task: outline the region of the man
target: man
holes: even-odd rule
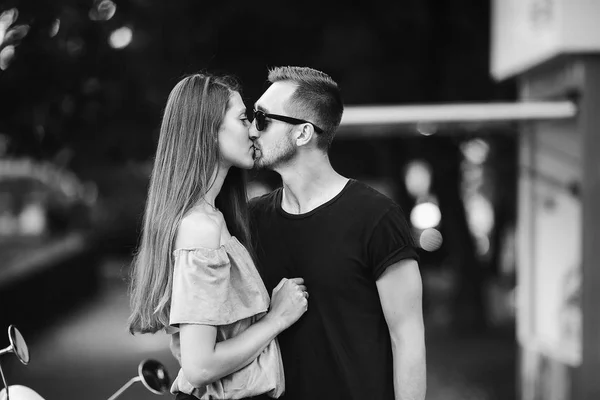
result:
[[[285,399],[361,399],[423,400],[425,396],[426,376],[424,333],[421,302],[422,284],[409,228],[399,207],[389,199],[360,182],[343,177],[332,168],[328,156],[328,150],[343,113],[343,105],[338,85],[327,75],[314,69],[299,67],[280,67],[269,71],[270,86],[255,104],[254,119],[250,134],[255,144],[255,167],[273,169],[281,175],[284,186],[251,202],[251,221],[260,271],[270,292],[283,277],[303,277],[310,297],[308,311],[297,323],[279,336],[286,381]]]

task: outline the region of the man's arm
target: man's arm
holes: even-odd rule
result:
[[[383,311],[389,328],[392,345],[394,370],[394,384],[395,396],[397,400],[424,400],[426,391],[426,357],[422,308],[422,283],[417,261],[410,259],[404,259],[390,266],[386,269],[376,282]]]

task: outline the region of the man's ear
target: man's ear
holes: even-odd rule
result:
[[[296,133],[296,145],[300,147],[300,146],[304,146],[310,143],[315,133],[314,128],[311,124],[307,123],[303,124],[301,129],[299,129]]]

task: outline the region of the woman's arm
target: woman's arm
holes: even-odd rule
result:
[[[180,345],[182,370],[187,380],[195,387],[201,387],[211,383],[240,369],[254,361],[276,336],[300,318],[307,308],[305,289],[302,278],[283,279],[273,291],[270,310],[264,317],[236,337],[220,342],[216,341],[217,330],[215,326],[196,324],[180,324]],[[176,248],[187,248],[199,246],[207,248],[218,248],[221,227],[208,216],[200,216],[191,221],[182,221],[176,242]]]
[[[181,360],[183,372],[187,380],[195,387],[201,387],[211,383],[240,369],[252,362],[277,335],[297,321],[307,309],[307,295],[301,278],[288,279],[284,278],[273,291],[270,310],[263,318],[236,337],[216,343],[216,327],[207,325],[184,324],[180,325]]]
[[[216,343],[216,327],[205,325],[194,325],[188,324],[180,326],[181,359],[183,372],[187,380],[195,387],[201,387],[209,384],[242,368],[253,361],[281,331],[281,325],[267,315],[236,337]]]

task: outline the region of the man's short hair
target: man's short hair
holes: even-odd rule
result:
[[[297,88],[287,105],[293,117],[304,119],[312,122],[323,130],[323,133],[317,134],[317,146],[325,151],[329,149],[343,114],[343,103],[338,85],[330,76],[322,72],[308,67],[285,66],[269,69],[268,81],[272,83],[280,81],[290,81],[296,84]]]

